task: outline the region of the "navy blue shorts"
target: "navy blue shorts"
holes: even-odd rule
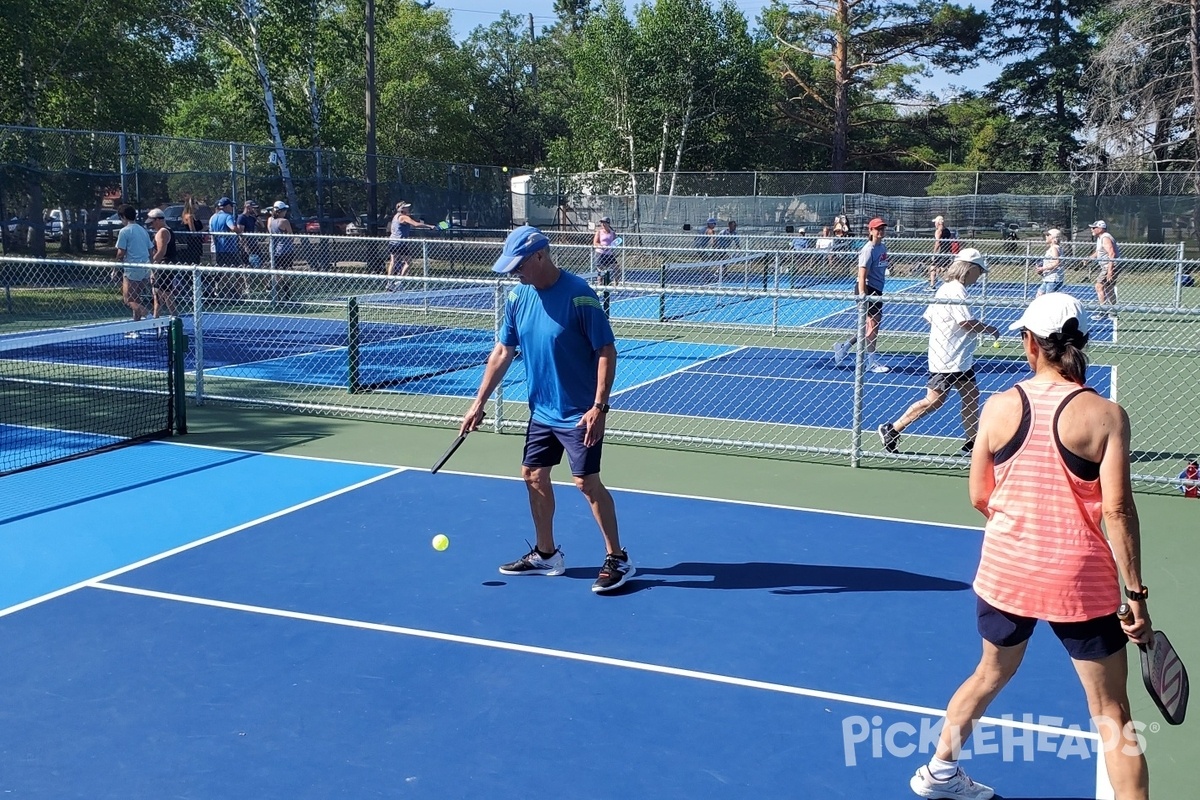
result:
[[[600,472],[603,440],[590,447],[583,446],[587,426],[568,428],[555,428],[530,420],[527,430],[522,464],[526,467],[536,469],[556,466],[560,463],[565,450],[573,476],[582,477]]]
[[[1084,661],[1100,660],[1123,650],[1128,640],[1115,613],[1081,622],[1048,622],[1072,659]],[[977,598],[977,621],[979,634],[987,641],[999,647],[1009,647],[1018,645],[1028,640],[1039,620],[1002,611],[995,608],[981,598]]]

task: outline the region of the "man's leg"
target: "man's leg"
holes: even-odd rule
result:
[[[1124,648],[1118,653],[1099,660],[1072,660],[1087,697],[1090,713],[1101,735],[1107,773],[1118,800],[1147,800],[1149,781],[1147,763],[1133,728],[1127,692],[1127,675],[1128,669],[1126,652]]]
[[[946,392],[929,388],[925,397],[913,403],[892,426],[898,434],[907,427],[928,414],[934,412],[943,405],[947,396]]]
[[[608,554],[616,554],[622,551],[619,536],[615,505],[612,495],[603,484],[598,472],[584,476],[575,476],[575,483],[586,499],[603,536]]]
[[[553,533],[553,521],[555,510],[555,500],[550,467],[532,467],[522,466],[522,475],[527,487],[533,524],[536,536],[536,547],[541,554],[553,554],[556,549]]]
[[[961,413],[963,428],[967,442],[973,442],[977,436],[978,426],[978,410],[980,394],[976,380],[972,379],[968,382],[964,382],[958,386],[961,400]]]

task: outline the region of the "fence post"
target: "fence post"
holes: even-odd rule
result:
[[[125,133],[118,133],[119,155],[119,162],[122,202],[128,202],[129,198],[128,185],[128,160],[127,141]]]
[[[237,189],[236,147],[234,142],[230,142],[228,146],[228,159],[230,174],[230,182],[231,198],[233,199],[236,209],[238,200]]]
[[[1030,283],[1030,269],[1032,261],[1032,254],[1031,243],[1026,242],[1025,248],[1026,248],[1025,260],[1023,272],[1023,288],[1022,299],[1028,300],[1029,287]]]
[[[863,420],[863,414],[866,349],[865,325],[866,321],[866,295],[856,295],[856,314],[857,318],[856,331],[855,365],[853,387],[851,444],[850,463],[853,468],[861,465],[861,439]]]
[[[361,391],[360,374],[360,324],[358,303],[356,297],[349,297],[347,304],[347,347],[348,381],[347,389],[350,394],[357,394]]]
[[[203,295],[203,279],[199,265],[194,265],[192,271],[193,313],[194,328],[193,333],[193,342],[195,362],[195,384],[194,391],[196,405],[204,405],[203,385],[204,381]]]
[[[1185,245],[1182,241],[1178,243],[1177,265],[1175,278],[1174,297],[1175,307],[1180,309],[1182,302],[1182,279],[1184,271]]]

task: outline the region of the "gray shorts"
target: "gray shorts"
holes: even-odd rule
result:
[[[928,389],[945,394],[955,389],[961,392],[965,388],[971,388],[976,386],[976,378],[974,368],[964,372],[944,373],[931,373],[926,385]]]
[[[1115,284],[1119,273],[1118,269],[1114,264],[1113,269],[1113,276],[1111,280],[1107,278],[1108,272],[1108,263],[1102,263],[1099,268],[1096,274],[1096,282],[1111,285]]]

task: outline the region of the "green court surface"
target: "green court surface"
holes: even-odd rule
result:
[[[927,473],[915,468],[850,467],[837,465],[611,444],[605,448],[604,478],[611,488],[643,490],[981,527],[983,519],[968,503],[965,474]],[[294,415],[210,405],[189,410],[189,443],[424,468],[432,464],[454,437],[450,429]],[[1175,496],[1138,493],[1137,500],[1143,534],[1144,577],[1153,592],[1149,607],[1155,626],[1166,631],[1195,674],[1200,665],[1200,629],[1194,623],[1194,609],[1200,608],[1200,502]],[[1177,728],[1166,726],[1142,687],[1135,652],[1130,650],[1130,694],[1135,718],[1151,723],[1145,734],[1154,797],[1178,798],[1194,796],[1195,755],[1200,751],[1200,732],[1194,719]],[[523,438],[517,434],[498,435],[481,431],[473,434],[445,469],[501,476],[517,475]],[[803,620],[794,621],[796,647],[819,646],[805,641]],[[631,552],[637,552],[636,532],[623,531]],[[560,490],[559,503],[574,502],[568,486]],[[560,467],[556,479],[569,482],[568,471]],[[753,536],[753,531],[730,531],[729,536]],[[946,685],[946,701],[956,687]],[[1019,672],[1017,680],[1037,679]],[[898,788],[896,796],[909,796]]]

